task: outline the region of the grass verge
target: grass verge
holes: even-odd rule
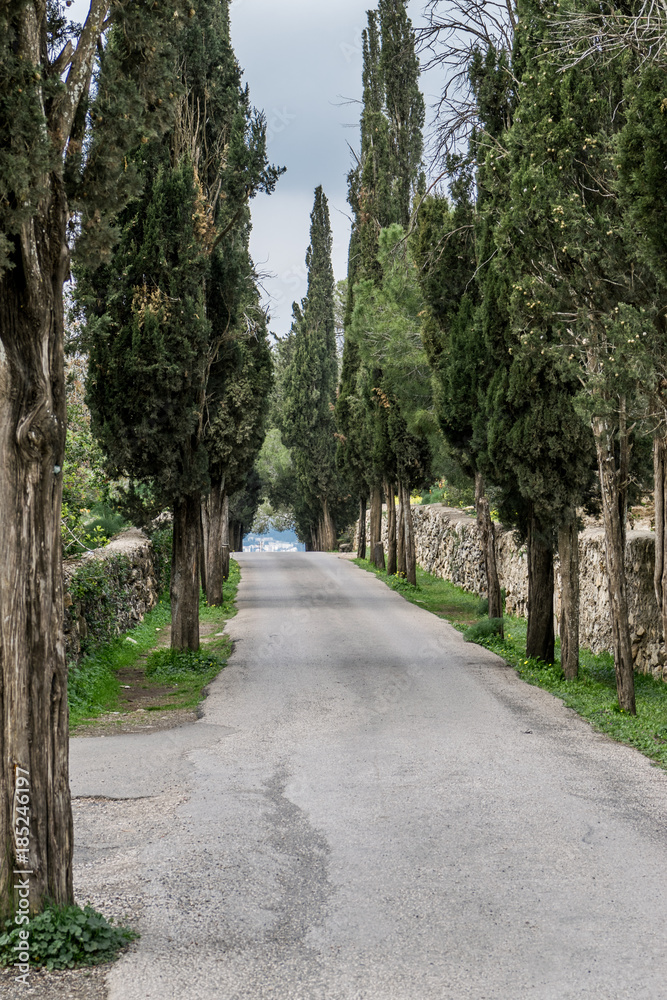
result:
[[[496,653],[515,669],[523,680],[551,692],[593,725],[595,729],[617,741],[635,748],[667,770],[667,684],[647,675],[635,674],[637,716],[631,716],[621,710],[618,705],[613,657],[608,653],[595,654],[581,649],[579,676],[575,681],[566,681],[559,662],[560,648],[556,641],[556,663],[552,666],[526,656],[526,619],[510,617],[504,619],[504,639],[496,634],[480,635],[481,629],[470,628],[478,622],[489,621],[480,611],[482,603],[478,597],[463,590],[418,568],[416,587],[397,577],[389,577],[365,561],[354,559],[355,564],[368,571],[372,572],[409,601],[449,621],[465,634],[470,630],[470,639]]]
[[[143,622],[110,643],[102,645],[84,658],[79,665],[70,666],[68,688],[71,730],[120,709],[121,685],[118,676],[119,672],[146,667],[150,664],[152,652],[159,646],[162,633],[169,628],[171,617],[169,595],[164,594],[154,609],[145,615]],[[231,559],[229,581],[225,584],[223,605],[209,608],[202,597],[200,608],[200,623],[203,632],[209,633],[201,641],[210,661],[207,670],[191,670],[186,657],[180,665],[180,670],[172,670],[168,680],[158,671],[146,672],[147,685],[168,685],[175,690],[166,692],[161,704],[150,706],[149,711],[195,707],[202,699],[202,691],[225,664],[231,650],[229,638],[222,633],[226,621],[236,614],[235,600],[240,576],[238,564]],[[171,650],[159,650],[167,654]],[[217,635],[213,633],[218,625]]]

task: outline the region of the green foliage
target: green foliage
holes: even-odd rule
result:
[[[298,487],[291,453],[283,443],[280,431],[276,426],[268,430],[255,466],[261,481],[261,490],[263,501],[258,507],[252,529],[259,534],[271,529],[288,530],[295,528],[295,511],[298,505]]]
[[[289,359],[282,382],[283,395],[280,422],[283,440],[290,450],[298,487],[299,501],[295,508],[298,531],[303,539],[315,538],[321,525],[328,531],[330,519],[335,517],[343,492],[336,467],[334,409],[338,368],[335,326],[335,290],[332,260],[332,234],[327,200],[322,188],[317,187],[311,216],[310,245],[307,252],[308,288],[301,305],[294,304],[294,319],[290,336]]]
[[[469,508],[474,507],[475,497],[474,485],[469,481],[463,480],[460,485],[454,484],[445,479],[439,481],[427,491],[422,494],[421,505],[440,503],[450,507]]]
[[[139,666],[144,655],[154,649],[163,631],[170,626],[170,602],[166,593],[155,608],[144,616],[144,620],[134,628],[109,642],[99,646],[78,664],[69,664],[68,695],[71,730],[86,723],[105,713],[117,710],[120,691],[117,675],[118,671]],[[190,671],[185,673],[178,679],[169,681],[179,686],[178,697],[162,708],[182,708],[196,706],[201,700],[201,688],[220,671],[220,660],[225,662],[232,648],[227,635],[207,641],[207,649],[215,655],[215,661],[205,674]],[[224,589],[224,600],[221,607],[208,607],[203,596],[200,605],[200,620],[219,626],[221,632],[225,622],[236,614],[235,602],[240,576],[238,563],[233,558],[230,562],[230,575]],[[166,539],[170,532],[162,531]]]
[[[413,198],[420,184],[424,103],[419,88],[419,63],[415,53],[415,38],[404,0],[382,0],[377,11],[368,12],[368,27],[363,36],[363,101],[360,155],[348,178],[349,199],[354,215],[349,254],[344,344],[340,390],[336,407],[338,430],[337,464],[346,477],[353,495],[364,496],[370,487],[401,477],[420,483],[428,460],[416,414],[429,425],[433,423],[423,402],[424,378],[420,387],[420,400],[412,399],[408,414],[402,414],[398,393],[403,390],[405,373],[413,371],[406,361],[400,373],[399,344],[413,353],[420,350],[414,322],[418,291],[405,255],[393,265],[389,258],[399,236],[397,229],[381,237],[381,231],[396,224],[408,227]],[[380,358],[366,342],[364,323],[371,314],[384,349]],[[386,379],[381,363],[395,360]],[[375,289],[382,287],[383,303],[374,301]],[[406,394],[414,396],[415,380],[411,380]],[[357,303],[356,334],[352,330]]]
[[[423,147],[422,132],[425,120],[425,103],[419,88],[420,67],[415,44],[415,34],[409,17],[405,0],[379,0],[378,10],[381,45],[379,68],[384,89],[384,108],[388,124],[389,161],[388,166],[388,184],[390,195],[389,221],[406,227],[409,223],[413,199],[421,172]]]
[[[503,629],[503,618],[487,618],[469,627],[464,634],[466,641],[478,643],[481,639],[486,639],[493,635],[500,634]],[[488,601],[487,603],[487,614],[488,612]]]
[[[205,443],[208,450],[212,480],[224,481],[225,489],[230,496],[230,517],[247,531],[251,526],[265,489],[261,473],[253,467],[263,445],[274,382],[273,357],[268,341],[267,318],[259,307],[257,294],[246,295],[246,329],[223,343],[216,363],[212,366],[209,382],[208,416]]]
[[[105,311],[89,313],[86,341],[90,351],[88,398],[93,416],[93,428],[107,456],[108,466],[114,475],[128,475],[136,481],[150,483],[165,505],[175,497],[206,488],[208,462],[198,431],[201,412],[201,390],[210,333],[202,291],[207,262],[198,242],[196,222],[199,209],[193,168],[187,162],[170,172],[160,168],[147,182],[143,202],[124,218],[123,235],[111,264],[92,275],[98,294],[107,298]]]
[[[131,608],[130,596],[127,587],[131,561],[124,555],[116,554],[105,559],[87,558],[72,575],[69,586],[69,592],[74,602],[80,606],[80,612],[87,624],[87,636],[81,640],[81,648],[84,653],[89,651],[97,644],[108,641],[117,635],[117,622],[120,616],[128,616]]]
[[[146,138],[162,131],[171,117],[176,80],[173,44],[185,6],[158,0],[151,5],[124,1],[114,4],[105,43],[80,52],[83,73],[78,90],[67,92],[73,81],[61,78],[66,64],[56,62],[68,41],[76,45],[90,41],[69,18],[65,3],[55,0],[41,4],[28,16],[26,2],[12,0],[0,10],[0,116],[3,132],[0,148],[0,273],[15,266],[16,241],[23,225],[40,214],[47,184],[55,182],[62,191],[72,214],[81,213],[81,244],[89,257],[107,249],[113,239],[113,216],[138,190],[137,172],[126,156]],[[71,99],[74,105],[73,122],[62,120]],[[88,125],[96,122],[96,135],[91,139]],[[88,91],[94,78],[94,97],[91,102]],[[35,38],[40,40],[37,52],[33,48]]]
[[[152,528],[149,532],[154,558],[154,564],[157,581],[158,592],[162,593],[168,586],[170,581],[173,540],[173,529],[169,526],[165,527]]]
[[[667,195],[664,182],[664,166],[667,153],[667,120],[664,85],[664,66],[658,66],[649,62],[625,79],[626,119],[618,140],[621,197],[627,213],[627,237],[643,261],[650,265],[661,282],[667,281]]]
[[[479,601],[476,612],[480,617],[488,615],[489,602],[487,597]]]
[[[139,937],[138,933],[126,927],[116,926],[90,906],[62,905],[49,904],[40,913],[30,917],[29,930],[29,943],[30,965],[42,966],[49,970],[90,966],[114,960],[123,948]],[[16,960],[16,946],[22,943],[18,933],[24,925],[17,925],[12,918],[5,922],[4,933],[0,935],[0,964],[7,966],[13,965]]]
[[[84,341],[90,351],[88,390],[94,427],[112,471],[130,477],[130,501],[145,500],[159,509],[208,489],[211,470],[218,478],[229,439],[229,413],[237,434],[257,450],[258,420],[268,391],[264,374],[258,379],[248,373],[252,365],[268,368],[260,354],[268,355],[265,325],[259,315],[248,250],[248,201],[260,191],[272,192],[280,172],[266,162],[266,122],[251,107],[229,39],[228,4],[203,0],[184,22],[174,63],[183,78],[169,97],[176,100],[169,134],[141,144],[130,162],[144,189],[115,221],[120,237],[115,250],[101,266],[92,268],[79,256],[77,293],[86,321]],[[247,408],[254,415],[239,428],[235,418]],[[105,134],[102,122],[98,145],[94,123],[93,148],[102,150]],[[252,319],[246,331],[242,322],[244,311]],[[224,395],[226,411],[219,406]]]
[[[67,413],[68,422],[63,470],[62,538],[64,556],[73,556],[104,545],[111,536],[125,527],[124,519],[114,510],[118,492],[116,484],[111,481],[105,471],[103,453],[91,432],[89,411],[84,401],[84,384],[87,366],[84,358],[76,354],[67,359],[66,369]]]
[[[152,653],[148,658],[146,669],[146,676],[152,680],[169,683],[194,675],[207,674],[212,670],[219,671],[224,665],[224,661],[215,654],[201,649],[197,651],[189,650],[159,649]]]
[[[79,664],[70,664],[68,678],[68,697],[71,729],[104,712],[116,710],[120,688],[117,678],[117,671],[135,666],[141,655],[154,646],[161,631],[169,626],[170,610],[168,598],[164,596],[155,608],[144,616],[144,620],[131,630],[99,646],[83,658]]]

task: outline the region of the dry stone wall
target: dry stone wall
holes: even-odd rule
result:
[[[80,559],[64,561],[65,612],[64,629],[66,650],[68,661],[77,661],[85,650],[86,645],[93,635],[100,617],[99,613],[104,599],[102,595],[96,600],[93,587],[89,587],[85,597],[77,600],[76,574],[82,567],[91,568],[91,564],[99,564],[104,574],[113,579],[114,598],[112,612],[103,623],[104,633],[99,638],[106,639],[120,634],[140,622],[146,612],[152,610],[159,600],[158,579],[153,548],[149,538],[138,529],[133,528],[119,535],[103,548],[87,553]],[[100,583],[100,591],[106,589]]]
[[[412,507],[411,512],[414,526],[417,561],[422,568],[473,593],[486,597],[486,579],[476,520],[460,510],[434,504]],[[627,539],[626,560],[634,663],[637,670],[667,681],[667,651],[661,635],[661,624],[653,586],[654,554],[654,534],[648,531],[629,531]],[[582,646],[595,652],[612,651],[612,637],[608,583],[605,564],[604,533],[602,529],[589,528],[580,533],[580,625]],[[516,533],[496,524],[497,559],[501,585],[506,591],[507,614],[526,617],[528,608],[527,549],[517,541]],[[556,594],[554,612],[557,631],[560,612],[560,581],[558,562],[555,571]],[[387,547],[386,518],[383,522],[383,542]]]

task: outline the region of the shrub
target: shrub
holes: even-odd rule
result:
[[[86,559],[75,572],[70,580],[69,591],[73,601],[81,605],[81,613],[86,622],[88,634],[81,642],[81,650],[84,654],[97,645],[115,637],[119,631],[118,622],[123,618],[128,618],[131,610],[130,594],[126,588],[131,563],[126,555],[116,554],[104,559]]]
[[[158,592],[161,593],[168,587],[170,580],[173,537],[173,528],[170,526],[149,531],[149,536],[153,547],[155,571],[158,584]]]
[[[140,935],[128,928],[115,925],[89,906],[63,905],[48,904],[44,910],[30,919],[29,928],[30,965],[43,966],[50,970],[92,965],[109,961],[116,957],[119,951]],[[19,927],[11,917],[4,923],[4,933],[0,934],[0,965],[9,966],[15,964],[17,954],[16,945],[20,944]]]
[[[158,649],[148,657],[145,675],[157,680],[170,681],[182,676],[204,675],[214,669],[219,670],[224,666],[224,661],[216,654],[202,650],[194,651],[190,650]]]
[[[494,635],[500,634],[503,623],[503,619],[499,618],[492,618],[490,619],[484,619],[469,627],[464,633],[464,637],[466,641],[475,642],[486,639]]]
[[[476,614],[481,617],[481,616],[488,615],[489,602],[488,597],[480,600],[477,606],[476,610]]]

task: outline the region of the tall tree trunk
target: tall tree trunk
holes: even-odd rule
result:
[[[336,532],[334,522],[330,512],[327,499],[322,500],[321,542],[323,551],[330,552],[334,551],[336,547]]]
[[[409,583],[416,585],[416,556],[414,536],[414,530],[411,512],[410,499],[410,494],[408,486],[402,485],[401,504],[403,511],[404,546],[405,554],[405,568],[406,578]]]
[[[628,499],[630,459],[630,435],[627,423],[627,409],[626,400],[623,396],[619,401],[619,428],[618,432],[619,448],[618,489],[618,506],[623,548],[623,554],[625,552],[627,537]]]
[[[554,582],[553,547],[549,529],[544,529],[533,514],[530,519],[528,535],[528,622],[526,648],[528,657],[540,659],[546,663],[553,663],[555,654],[554,615]]]
[[[558,542],[561,583],[561,611],[560,624],[561,664],[566,680],[577,679],[579,664],[579,603],[580,599],[579,586],[579,558],[578,527],[576,517],[576,513],[573,509],[566,523],[559,527]]]
[[[207,504],[209,529],[208,536],[206,577],[207,581],[207,602],[209,606],[221,606],[224,600],[223,593],[224,567],[223,558],[223,530],[224,478],[213,481]]]
[[[399,481],[398,488],[399,507],[397,518],[397,574],[405,579],[406,576],[406,560],[405,537],[405,513],[402,488],[402,484]]]
[[[371,506],[370,529],[369,546],[372,559],[376,543],[382,540],[382,489],[378,486],[374,486],[371,492]]]
[[[625,527],[622,523],[619,472],[616,466],[613,429],[607,417],[600,416],[592,418],[592,427],[596,445],[601,489],[605,536],[605,547],[611,609],[614,655],[618,699],[620,708],[634,715],[636,711],[634,687],[634,673],[628,612],[627,589],[625,562]]]
[[[202,512],[203,506],[200,502],[199,513],[199,536],[198,557],[199,573],[201,588],[204,594],[207,595],[207,578],[206,555],[206,544],[204,534],[204,521]]]
[[[201,500],[197,493],[174,502],[173,510],[173,538],[171,584],[171,611],[172,615],[171,646],[175,649],[199,650],[199,582],[198,563],[200,510]]]
[[[209,546],[210,526],[210,495],[202,498],[201,509],[202,541],[202,556],[205,568],[202,577],[202,587],[208,600],[208,589],[206,582],[208,575]]]
[[[485,493],[484,481],[482,476],[478,471],[475,476],[476,511],[478,528],[486,575],[488,600],[489,604],[488,611],[489,618],[503,619],[502,595],[497,567],[494,526],[490,514],[489,503]],[[501,635],[503,630],[501,625]]]
[[[667,434],[663,425],[655,435],[653,443],[654,463],[655,517],[655,560],[654,583],[657,604],[661,617],[663,642],[667,642],[667,534],[666,530],[667,502]]]
[[[385,490],[387,509],[387,558],[386,562],[388,575],[392,576],[396,574],[397,568],[396,537],[396,517],[395,494],[394,484],[390,483],[385,483]]]
[[[367,508],[366,499],[365,497],[360,500],[359,530],[357,556],[358,559],[366,559],[366,512]]]
[[[222,503],[222,527],[221,532],[222,554],[222,573],[223,581],[229,580],[230,564],[230,552],[232,548],[230,530],[229,496],[225,489],[223,496]],[[235,533],[239,541],[236,551],[242,551],[242,540],[243,530],[241,524]]]
[[[67,217],[64,197],[54,181],[50,195],[44,194],[44,212],[14,238],[14,266],[0,281],[0,754],[0,913],[8,916],[14,907],[13,868],[27,870],[30,912],[38,911],[47,897],[61,903],[73,901],[72,862],[73,837],[68,765],[67,673],[63,632],[63,587],[61,527],[62,473],[65,446],[66,414],[63,346],[64,334],[62,291],[68,265],[65,231]],[[29,794],[29,847],[14,831],[25,826],[14,799],[16,790]]]

